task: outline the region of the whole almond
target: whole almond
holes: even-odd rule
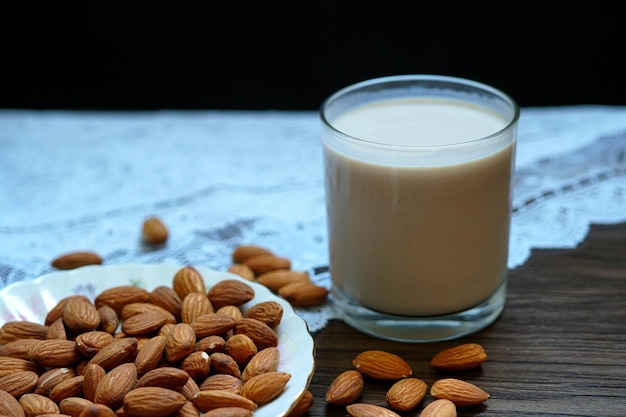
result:
[[[198,385],[194,379],[192,378],[188,378],[187,383],[178,391],[185,397],[188,402],[192,401],[196,393],[200,391],[200,389]]]
[[[37,339],[44,340],[47,336],[47,326],[37,323],[25,321],[10,321],[3,324],[0,328],[0,344],[5,344],[12,341],[24,339]]]
[[[235,263],[228,267],[227,272],[235,274],[249,281],[254,281],[255,277],[254,271],[248,266],[243,264]]]
[[[262,350],[268,347],[276,347],[278,344],[278,337],[275,331],[265,323],[262,322],[256,319],[244,317],[237,321],[233,329],[234,334],[244,334],[251,338],[258,350]]]
[[[86,366],[83,376],[83,394],[86,399],[92,402],[94,401],[95,397],[96,390],[99,384],[106,374],[106,371],[100,365],[96,364],[90,364]]]
[[[244,334],[235,334],[226,341],[225,349],[225,353],[232,357],[237,362],[239,366],[243,368],[257,352],[257,348],[253,340],[248,336]]]
[[[0,377],[0,390],[7,392],[17,398],[24,394],[33,390],[37,385],[39,375],[32,371],[17,371]]]
[[[68,339],[68,333],[62,317],[60,317],[49,325],[48,324],[48,329],[46,339]]]
[[[304,392],[300,398],[286,416],[287,417],[300,417],[309,411],[313,404],[314,400],[313,394],[307,389]]]
[[[224,279],[213,285],[208,292],[207,295],[211,303],[216,310],[226,305],[233,305],[238,306],[246,303],[254,298],[255,292],[251,286],[241,280],[235,279]]]
[[[144,302],[140,303],[131,303],[124,306],[121,312],[120,320],[124,321],[133,316],[143,313],[155,313],[160,314],[166,317],[166,323],[170,323],[175,324],[177,321],[176,317],[169,311],[159,305],[153,304],[150,302]]]
[[[165,352],[165,356],[166,360],[172,363],[180,361],[194,351],[196,339],[196,334],[193,327],[189,324],[185,323],[179,323],[174,325],[171,331],[166,335]]]
[[[458,407],[465,407],[480,404],[488,400],[489,396],[487,392],[475,385],[466,381],[454,378],[446,378],[435,381],[432,385],[430,391],[431,396],[436,399],[447,399],[453,402]]]
[[[19,340],[14,340],[3,345],[0,345],[0,357],[10,357],[24,360],[28,360],[27,352],[30,347],[40,341],[40,339],[17,339]]]
[[[170,312],[178,321],[180,319],[182,303],[182,299],[173,288],[165,285],[155,287],[150,293],[149,298],[149,303],[159,306]]]
[[[94,302],[97,309],[105,305],[107,305],[113,309],[119,316],[124,306],[131,303],[148,301],[149,297],[148,291],[143,288],[131,285],[123,285],[119,286],[113,287],[104,290],[96,297]]]
[[[241,377],[243,381],[246,381],[257,375],[268,372],[277,371],[280,358],[280,353],[277,347],[269,347],[259,351],[255,356],[254,355],[245,367]]]
[[[260,255],[256,255],[246,259],[241,262],[251,268],[254,272],[256,276],[258,276],[271,271],[281,269],[291,269],[291,260],[287,258],[273,255],[262,254]]]
[[[400,417],[400,415],[386,408],[372,404],[362,403],[356,403],[346,406],[346,409],[351,417]]]
[[[100,315],[93,304],[80,298],[71,298],[66,305],[63,314],[63,321],[67,328],[76,333],[80,333],[97,329],[100,323]]]
[[[194,405],[202,412],[205,413],[217,408],[228,407],[238,407],[247,409],[253,411],[257,408],[257,404],[251,400],[239,394],[227,391],[215,390],[200,390],[195,396],[193,400]]]
[[[10,417],[25,417],[25,412],[21,405],[15,397],[5,391],[0,390],[0,415]]]
[[[182,301],[181,312],[181,321],[188,324],[192,323],[194,319],[202,315],[214,312],[214,307],[205,293],[193,292],[186,295]]]
[[[142,238],[144,242],[150,245],[157,245],[165,243],[167,241],[169,233],[168,229],[164,222],[157,216],[150,216],[145,218],[142,225]]]
[[[188,399],[184,405],[180,408],[176,414],[176,417],[200,417],[201,415],[200,411],[193,405],[192,401]]]
[[[331,404],[338,406],[348,405],[353,403],[361,396],[364,385],[363,375],[358,371],[354,370],[346,370],[335,377],[328,388],[325,397],[326,401]]]
[[[409,377],[395,382],[389,389],[386,394],[386,401],[390,408],[400,411],[407,411],[416,408],[418,404],[422,402],[427,392],[427,385],[423,380],[413,377]]]
[[[101,256],[94,252],[88,251],[78,251],[74,252],[68,253],[59,256],[51,261],[51,266],[57,269],[64,270],[68,270],[89,265],[99,265],[103,263]]]
[[[220,352],[216,352],[210,355],[211,365],[211,369],[213,373],[222,374],[226,374],[241,378],[241,371],[236,361],[230,356],[224,353]]]
[[[199,351],[203,351],[209,354],[216,352],[223,352],[225,348],[225,344],[226,342],[224,338],[218,335],[211,335],[198,339],[194,347],[194,350]]]
[[[249,308],[244,314],[244,317],[256,319],[266,324],[272,329],[276,329],[281,322],[284,310],[282,305],[275,301],[269,300],[271,301],[264,301],[257,303]]]
[[[214,409],[208,412],[203,414],[204,417],[249,417],[253,416],[253,412],[247,409],[239,407],[221,407],[223,408]]]
[[[484,349],[481,345],[474,343],[466,343],[442,351],[436,354],[432,359],[430,363],[432,367],[448,371],[457,371],[475,368],[483,364],[487,359],[487,355]]]
[[[48,396],[51,390],[57,385],[63,381],[74,377],[77,375],[75,370],[72,368],[52,368],[41,374],[38,381],[37,386],[33,392],[40,395]]]
[[[263,255],[267,255],[274,256],[273,252],[267,248],[256,245],[244,244],[246,245],[240,245],[235,248],[232,253],[232,262],[241,264],[246,260],[254,256]]]
[[[117,414],[109,407],[103,404],[90,404],[85,407],[77,417],[117,417]]]
[[[241,379],[229,374],[213,374],[206,378],[199,386],[199,390],[218,390],[227,391],[235,393],[240,393],[241,387],[243,386],[243,382]]]
[[[0,377],[11,374],[18,371],[31,371],[40,374],[43,372],[43,368],[37,364],[30,360],[23,359],[11,357],[5,356],[7,357],[0,357]],[[40,341],[36,344],[38,344],[42,341]],[[30,350],[33,346],[28,349]]]
[[[235,321],[237,321],[243,317],[243,313],[240,307],[239,306],[231,305],[225,305],[216,310],[215,313],[225,315],[232,317]]]
[[[412,375],[412,370],[406,361],[396,354],[380,350],[367,350],[358,354],[352,362],[353,367],[365,376],[379,380],[386,380],[390,381],[397,380],[408,377]]]
[[[157,332],[168,320],[166,315],[156,312],[147,312],[138,314],[132,316],[123,321],[121,329],[127,336],[145,336]]]
[[[227,315],[214,313],[208,313],[195,318],[190,325],[193,328],[198,339],[213,335],[221,335],[233,329],[236,323],[235,319]]]
[[[141,348],[137,353],[135,360],[135,364],[139,375],[142,375],[151,370],[156,368],[164,357],[166,341],[166,336],[158,335],[151,338],[142,345]]]
[[[277,293],[279,289],[289,284],[300,282],[301,283],[310,282],[310,277],[308,273],[300,271],[296,271],[289,269],[276,269],[278,270],[273,270],[260,275],[255,280],[269,289],[273,292]]]
[[[289,302],[292,306],[306,308],[322,304],[327,299],[329,292],[329,290],[322,286],[309,282],[301,282],[299,283],[293,283],[283,286],[278,290],[278,294],[283,298]]]
[[[199,381],[204,379],[209,375],[210,371],[211,362],[209,354],[203,351],[196,351],[191,353],[185,358],[180,362],[180,368],[183,370],[192,378]]]
[[[89,362],[91,364],[99,364],[106,372],[121,364],[135,360],[137,352],[137,339],[133,337],[125,337],[114,341],[101,349],[98,353],[91,358]]]
[[[250,379],[244,383],[240,391],[240,395],[250,399],[260,406],[267,404],[279,396],[284,390],[284,389],[291,377],[291,374],[286,372],[275,371],[261,374]]]
[[[30,347],[27,353],[31,361],[43,367],[68,367],[76,364],[84,358],[78,349],[75,341],[60,339],[50,339],[37,343]]]
[[[99,383],[96,389],[94,399],[94,403],[103,404],[113,409],[121,407],[124,401],[124,398],[135,386],[137,378],[137,372],[134,363],[124,363],[110,370]]]
[[[82,412],[86,408],[93,405],[93,402],[85,398],[79,397],[67,397],[58,404],[60,412],[66,415],[73,417],[78,417]]]
[[[191,266],[184,266],[176,272],[173,278],[173,289],[179,296],[181,300],[185,298],[186,295],[192,292],[206,293],[206,285],[202,276],[198,270]]]
[[[49,310],[44,321],[45,325],[49,325],[53,322],[62,317],[66,306],[68,302],[72,299],[78,298],[83,300],[87,302],[91,302],[89,298],[84,295],[80,294],[75,294],[62,298]]]
[[[167,388],[178,392],[187,382],[189,375],[182,369],[170,366],[163,366],[150,371],[141,377],[137,382],[136,388],[149,386]]]
[[[19,402],[26,416],[38,416],[44,414],[48,414],[59,413],[58,405],[52,400],[45,396],[33,393],[28,393],[20,397]]]
[[[78,374],[77,376],[67,379],[61,382],[54,387],[49,393],[48,397],[57,404],[65,398],[78,396],[83,394],[83,386],[84,376]]]
[[[109,333],[104,331],[91,331],[77,335],[75,340],[77,349],[86,357],[92,357],[96,354],[103,348],[115,340],[113,336]]]
[[[111,334],[115,333],[119,325],[119,319],[118,315],[113,308],[107,305],[104,305],[97,308],[97,310],[100,316],[100,324],[98,330],[104,331]]]
[[[125,396],[123,405],[124,413],[130,417],[163,417],[177,413],[183,407],[187,401],[183,395],[175,391],[160,387],[140,387],[132,390]]]
[[[456,417],[457,415],[456,407],[454,403],[446,399],[438,399],[428,404],[422,411],[418,417]]]

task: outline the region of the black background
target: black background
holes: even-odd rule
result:
[[[0,104],[2,108],[80,109],[247,109],[315,110],[331,92],[352,83],[384,75],[419,73],[453,75],[488,83],[509,93],[522,106],[543,106],[585,104],[626,104],[625,26],[619,3],[592,3],[505,1],[496,2],[412,1],[347,2],[343,1],[241,2],[188,2],[86,1],[73,3],[49,2],[4,2],[1,15],[2,65]]]

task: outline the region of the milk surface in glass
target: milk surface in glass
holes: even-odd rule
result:
[[[439,163],[436,154],[445,155],[445,147],[487,137],[505,128],[508,122],[504,117],[486,108],[453,99],[394,99],[367,104],[347,111],[331,121],[334,128],[351,137],[380,144],[407,147],[434,147],[425,165],[417,157],[409,163],[388,163],[349,156],[328,141],[324,142],[331,273],[334,286],[363,307],[386,313],[411,316],[428,316],[457,312],[473,307],[490,297],[506,280],[510,214],[510,188],[514,140],[484,152],[468,154],[466,159],[448,163],[443,156]],[[347,141],[340,146],[351,147]]]

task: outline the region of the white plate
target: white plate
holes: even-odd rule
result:
[[[47,313],[60,299],[73,294],[83,294],[93,300],[96,295],[108,288],[121,285],[136,285],[149,290],[161,285],[172,286],[173,275],[183,266],[174,264],[127,264],[125,265],[89,266],[67,271],[60,271],[47,274],[34,280],[14,283],[0,291],[0,326],[8,321],[23,320],[43,323]],[[281,322],[277,329],[280,358],[279,370],[290,373],[291,377],[283,393],[273,401],[257,409],[254,413],[255,417],[283,417],[289,412],[308,387],[314,371],[315,363],[314,343],[304,320],[298,316],[288,302],[270,292],[265,286],[241,279],[255,289],[255,298],[241,308],[245,311],[247,307],[262,301],[272,300],[281,303],[284,311]],[[213,284],[225,279],[240,278],[230,273],[220,272],[204,267],[194,265],[204,278],[208,290]]]

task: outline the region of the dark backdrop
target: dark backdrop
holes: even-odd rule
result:
[[[624,15],[618,9],[619,3],[586,2],[576,5],[569,1],[542,2],[516,1],[483,2],[461,1],[397,1],[393,2],[297,1],[282,3],[257,1],[145,2],[125,1],[40,2],[7,2],[1,7],[2,65],[0,108],[110,109],[317,109],[325,96],[346,85],[377,76],[414,73],[447,74],[486,82],[511,94],[521,106],[588,104],[626,104]]]

